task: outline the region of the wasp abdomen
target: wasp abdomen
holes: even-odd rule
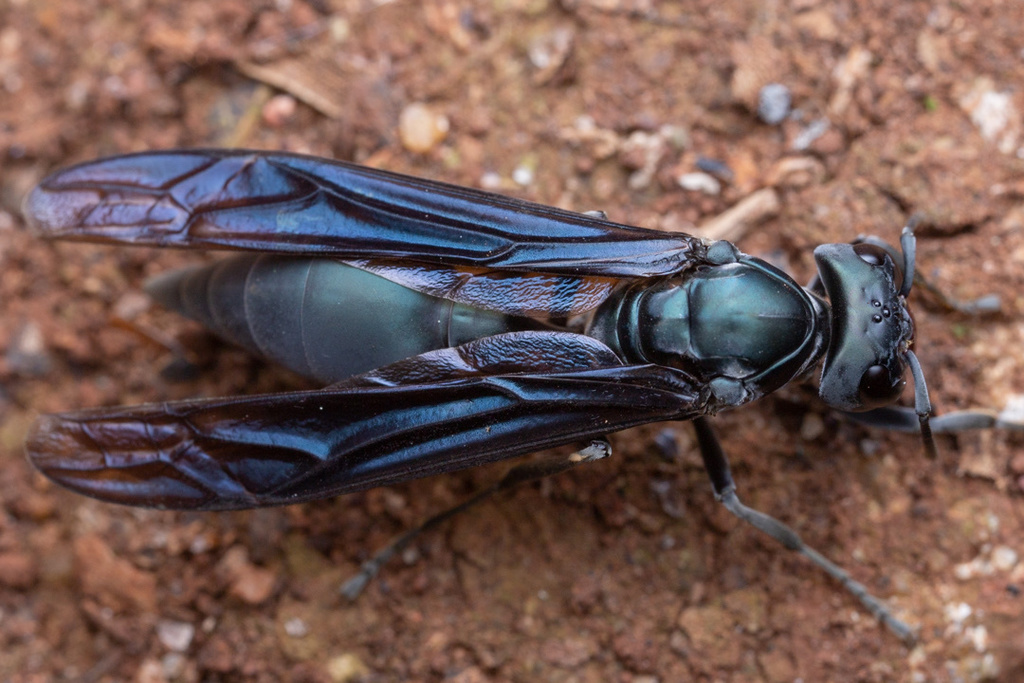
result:
[[[203,324],[219,336],[318,381],[330,383],[428,351],[523,327],[524,321],[496,312],[476,309],[416,291],[339,261],[260,254],[242,254],[208,265],[168,273],[147,283],[147,292],[163,305]]]

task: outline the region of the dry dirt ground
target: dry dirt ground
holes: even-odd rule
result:
[[[1024,678],[1024,451],[1021,437],[1004,431],[940,438],[939,462],[927,461],[915,436],[883,434],[841,421],[796,387],[717,420],[746,501],[784,519],[921,629],[920,644],[909,649],[883,629],[822,573],[732,520],[713,500],[686,424],[649,426],[614,436],[616,458],[500,496],[423,538],[354,604],[343,602],[336,589],[372,551],[402,530],[493,480],[501,470],[472,471],[292,508],[223,514],[169,513],[108,506],[56,489],[25,463],[21,443],[35,415],[72,408],[301,387],[302,381],[214,341],[191,324],[147,304],[138,286],[149,275],[209,257],[195,253],[43,243],[26,233],[19,209],[22,195],[50,169],[101,155],[176,146],[233,145],[319,154],[510,194],[576,210],[604,209],[615,221],[690,232],[760,190],[773,189],[780,203],[736,238],[744,251],[773,259],[805,282],[813,272],[812,247],[870,232],[892,241],[910,213],[921,212],[919,267],[943,291],[963,299],[998,292],[1003,313],[988,318],[946,313],[928,293],[917,292],[918,348],[937,410],[1006,405],[1024,392],[1024,146],[1024,5],[1006,0],[959,2],[694,0],[271,1],[11,0],[0,4],[0,660],[3,681],[796,681],[1012,681]],[[772,81],[790,89],[794,111],[783,123],[771,126],[756,117],[757,92]],[[428,133],[401,137],[402,112]],[[693,173],[709,168],[721,178],[717,191]],[[196,373],[171,363],[183,344]]]

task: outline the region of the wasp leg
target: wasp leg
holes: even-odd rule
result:
[[[1020,406],[1007,408],[1000,412],[979,409],[956,411],[931,417],[930,421],[932,433],[955,433],[972,430],[991,429],[1024,430],[1024,416]],[[918,417],[913,409],[899,406],[888,406],[861,413],[843,412],[843,416],[851,421],[871,427],[891,431],[911,433],[919,432]]]
[[[915,274],[914,287],[922,288],[929,292],[939,304],[943,308],[947,311],[971,315],[991,315],[1000,313],[1002,309],[1000,296],[994,294],[986,295],[970,300],[961,300],[948,295],[930,281],[919,274]]]
[[[916,633],[912,628],[897,618],[881,600],[870,594],[864,586],[855,580],[843,569],[804,543],[795,531],[777,519],[746,506],[737,498],[735,486],[728,463],[719,441],[706,418],[698,417],[693,421],[705,467],[711,480],[716,497],[733,514],[776,540],[788,549],[803,555],[839,582],[849,592],[856,597],[869,612],[909,646],[916,642]]]
[[[340,591],[348,600],[354,600],[389,560],[404,550],[416,537],[494,495],[522,483],[547,477],[566,471],[580,464],[603,459],[612,454],[608,440],[599,439],[593,441],[586,447],[567,456],[552,456],[513,467],[499,481],[455,506],[431,517],[419,525],[398,536],[363,564],[359,572],[341,586]]]

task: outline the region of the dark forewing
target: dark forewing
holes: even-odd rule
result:
[[[85,163],[50,175],[27,198],[24,211],[31,225],[45,237],[164,246],[242,249],[355,259],[369,258],[585,276],[644,277],[676,273],[703,249],[696,238],[616,224],[602,219],[475,190],[312,157],[280,153],[237,150],[184,150],[135,154]]]
[[[593,437],[646,422],[690,418],[703,412],[699,389],[683,372],[660,366],[622,366],[607,348],[591,339],[565,333],[531,332],[500,335],[452,349],[432,352],[322,390],[102,409],[42,417],[33,428],[26,446],[31,459],[44,473],[70,489],[111,502],[159,507],[199,509],[232,509],[294,503],[455,470]]]
[[[569,317],[597,308],[611,295],[620,281],[616,278],[483,269],[425,265],[367,260],[360,260],[347,263],[417,291],[482,309],[498,311],[514,315],[547,318]]]

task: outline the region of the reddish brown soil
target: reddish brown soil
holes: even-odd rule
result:
[[[921,629],[921,643],[908,650],[822,574],[731,519],[713,500],[686,425],[657,425],[615,435],[616,458],[499,497],[424,538],[354,604],[343,603],[336,588],[372,551],[398,532],[493,480],[500,470],[473,471],[293,508],[229,514],[169,513],[113,507],[57,490],[27,466],[20,445],[35,415],[55,410],[300,387],[300,381],[212,341],[187,322],[149,306],[137,289],[144,278],[204,255],[42,243],[25,232],[18,205],[26,190],[52,168],[101,155],[184,145],[234,145],[315,153],[472,186],[490,185],[521,197],[578,210],[603,209],[619,222],[688,232],[764,186],[777,189],[782,209],[738,239],[744,251],[776,259],[804,281],[813,273],[812,246],[869,232],[893,241],[909,212],[925,214],[918,257],[924,273],[954,297],[1002,294],[1003,314],[989,319],[947,314],[918,293],[919,354],[938,410],[1003,405],[1024,390],[1024,163],[1021,159],[1024,5],[999,0],[953,3],[848,0],[652,2],[648,0],[511,0],[503,2],[316,0],[269,3],[15,0],[0,5],[0,655],[0,681],[427,681],[845,681],[1022,680],[1024,670],[1024,520],[1022,439],[1004,431],[940,439],[940,461],[927,461],[916,437],[884,435],[838,420],[795,388],[717,420],[746,502],[784,519]],[[399,114],[418,101],[450,120],[448,136],[424,153],[411,153],[398,136]],[[759,86],[772,80],[787,85],[803,117],[774,128],[751,111]],[[725,161],[735,175],[716,196],[681,189],[674,180],[703,157]],[[186,344],[202,371],[195,377],[168,381],[166,339]],[[1007,125],[986,137],[970,113],[1008,103]],[[666,429],[681,451],[676,464],[661,462],[654,437]],[[819,118],[831,124],[802,151],[794,143]],[[533,171],[525,187],[512,182],[516,169]]]

